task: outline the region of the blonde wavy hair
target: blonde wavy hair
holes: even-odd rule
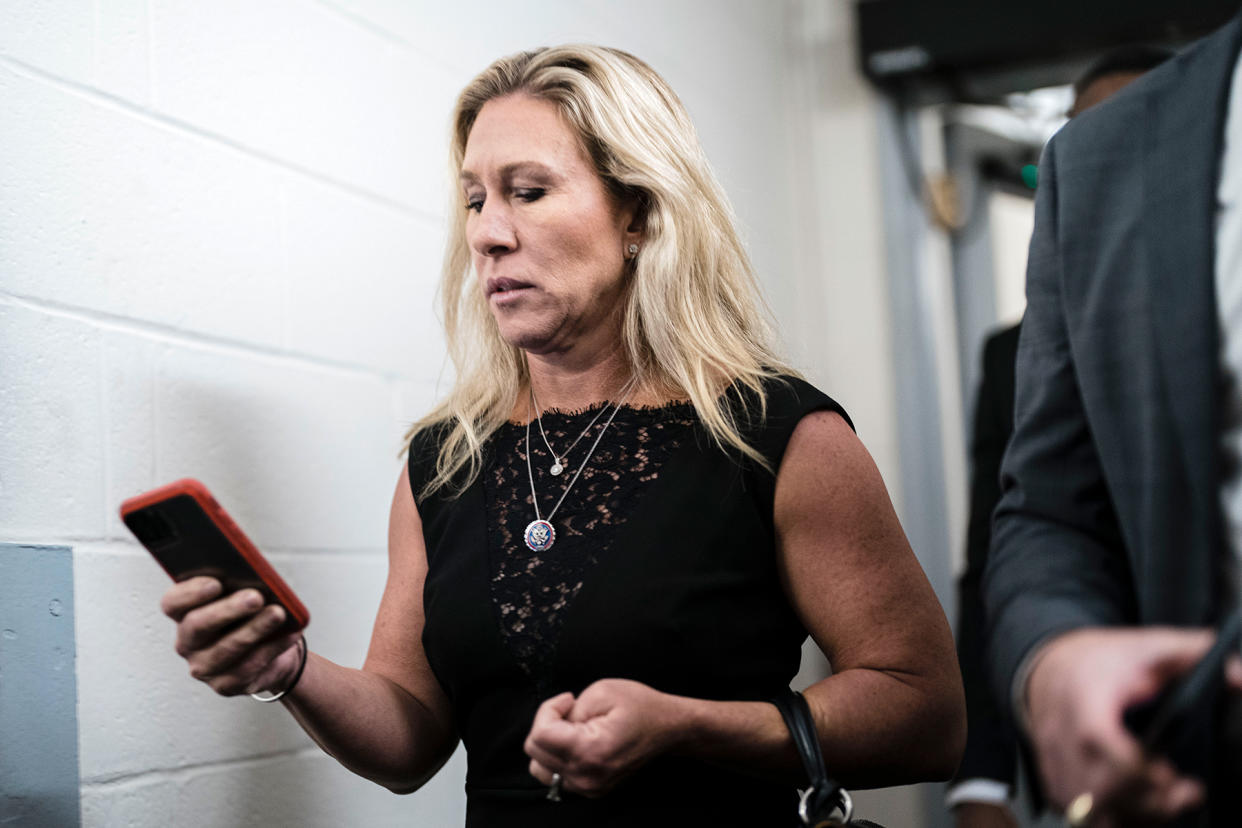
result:
[[[621,50],[591,45],[569,45],[524,52],[495,61],[461,92],[453,114],[450,160],[452,181],[457,181],[471,129],[482,107],[490,100],[520,93],[551,102],[580,139],[602,180],[619,203],[636,202],[643,225],[643,252],[632,262],[621,336],[636,381],[673,398],[688,398],[705,428],[718,445],[769,465],[744,437],[738,413],[748,421],[765,417],[764,378],[791,372],[774,350],[768,315],[723,190],[712,173],[686,110],[668,84],[644,62]],[[440,428],[436,473],[423,491],[424,496],[444,487],[459,493],[478,476],[485,441],[507,421],[529,378],[524,352],[502,340],[472,266],[460,193],[455,190],[440,290],[448,352],[457,376],[447,397],[407,431],[406,445],[424,429]],[[757,404],[740,413],[730,390],[750,389]]]

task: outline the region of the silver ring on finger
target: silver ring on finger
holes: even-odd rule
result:
[[[554,772],[547,792],[546,799],[553,802],[560,802],[562,799],[561,794],[561,790],[563,782],[563,776],[558,772]]]

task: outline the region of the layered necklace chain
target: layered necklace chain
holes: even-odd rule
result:
[[[552,464],[549,470],[551,475],[558,476],[564,471],[564,463],[570,452],[595,425],[609,406],[605,405],[601,409],[569,446],[563,454],[558,454],[551,446],[541,422],[541,416],[536,416],[536,422],[543,442],[553,460]],[[530,389],[530,396],[532,409],[535,413],[541,411],[532,385]]]
[[[618,400],[612,407],[612,412],[604,423],[587,453],[564,489],[556,503],[545,519],[540,513],[531,460],[530,441],[530,420],[534,419],[537,423],[544,442],[553,458],[553,464],[550,470],[555,477],[565,470],[561,460],[567,459],[557,455],[548,442],[532,387],[531,392],[531,403],[534,416],[527,419],[525,441],[526,462],[536,520],[528,524],[524,533],[525,544],[533,551],[542,552],[552,547],[556,536],[555,529],[551,521],[569,493],[578,480],[608,428],[627,399],[635,383],[636,378],[632,378],[621,390]],[[605,404],[565,452],[565,457],[594,426],[609,406]]]

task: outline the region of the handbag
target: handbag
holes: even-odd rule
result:
[[[853,815],[853,803],[848,791],[828,776],[810,709],[801,692],[788,690],[772,700],[779,710],[792,736],[811,786],[800,792],[797,824],[814,828],[839,828],[844,825],[858,828],[884,828],[878,824],[867,820],[855,819]]]

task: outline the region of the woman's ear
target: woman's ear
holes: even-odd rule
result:
[[[623,209],[628,215],[629,219],[625,232],[624,242],[627,247],[632,244],[642,244],[645,234],[647,214],[647,199],[641,194],[636,194],[627,199]]]
[[[631,215],[631,220],[626,230],[627,234],[641,234],[645,231],[646,223],[646,216],[645,212],[636,209]]]
[[[644,227],[643,223],[632,219],[623,236],[623,242],[624,258],[631,261],[636,258],[642,246],[644,239]]]

